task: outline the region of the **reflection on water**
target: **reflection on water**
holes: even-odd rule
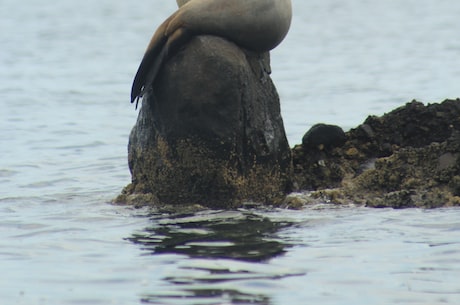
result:
[[[209,303],[209,298],[220,298],[228,300],[232,304],[258,304],[263,305],[272,304],[269,298],[263,295],[251,295],[243,294],[237,291],[233,290],[198,290],[192,291],[188,294],[182,295],[163,295],[162,298],[177,299],[173,304],[180,304],[180,300],[186,304],[193,297],[195,304],[226,304],[224,303]],[[142,302],[148,304],[165,304],[163,300],[159,302],[158,299],[158,295],[154,295],[148,296],[142,299]]]
[[[162,278],[163,284],[170,285],[166,291],[159,289],[143,295],[142,299],[143,303],[158,304],[164,304],[169,301],[177,305],[179,300],[183,301],[193,299],[196,304],[212,300],[213,304],[229,303],[234,304],[270,304],[270,297],[263,292],[269,290],[267,282],[282,278],[305,274],[300,272],[265,264],[269,259],[282,255],[290,246],[277,235],[281,229],[289,228],[293,224],[284,220],[276,221],[248,211],[208,211],[200,213],[187,215],[177,215],[165,218],[164,215],[152,215],[153,223],[142,232],[134,234],[128,239],[139,245],[151,255],[176,254],[178,259],[184,263],[179,265],[178,273]],[[255,285],[261,285],[258,289],[247,289]]]
[[[287,246],[275,235],[279,230],[291,224],[284,222],[274,222],[264,217],[249,213],[243,213],[230,211],[218,213],[210,212],[194,215],[177,216],[164,220],[146,229],[144,233],[135,234],[130,240],[143,245],[143,248],[149,250],[153,253],[168,253],[185,254],[194,258],[225,258],[249,261],[262,261],[284,253]]]
[[[345,209],[308,209],[304,211],[256,211],[204,212],[186,215],[144,215],[150,212],[106,205],[130,180],[126,157],[127,138],[138,114],[128,103],[132,79],[153,30],[177,7],[175,1],[121,0],[78,1],[30,1],[2,0],[0,4],[0,270],[0,304],[90,305],[154,303],[161,304],[407,304],[460,304],[460,208],[433,211]],[[346,129],[358,125],[370,114],[382,114],[414,98],[427,102],[459,97],[460,76],[458,26],[460,2],[430,0],[381,1],[293,0],[294,17],[290,32],[283,44],[272,52],[272,76],[280,95],[284,120],[291,145],[299,142],[304,132],[313,124],[320,122],[337,124]]]

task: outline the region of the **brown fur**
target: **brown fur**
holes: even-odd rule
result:
[[[153,82],[171,50],[184,43],[193,35],[208,34],[219,36],[230,40],[242,47],[257,52],[265,52],[274,48],[283,40],[289,29],[291,18],[291,0],[178,0],[177,2],[180,8],[162,23],[153,36],[148,46],[133,82],[131,97],[131,103],[139,99]]]

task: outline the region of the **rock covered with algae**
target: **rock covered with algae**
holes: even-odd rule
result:
[[[298,144],[293,149],[294,174],[293,179],[298,191],[307,190],[312,191],[306,196],[291,195],[285,202],[285,206],[298,207],[306,203],[329,202],[342,204],[347,203],[360,204],[372,207],[389,207],[398,208],[417,207],[430,208],[460,205],[460,99],[425,105],[418,101],[413,101],[382,116],[369,116],[362,124],[346,133],[346,141],[342,146],[318,151]]]

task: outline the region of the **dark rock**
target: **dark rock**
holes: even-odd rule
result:
[[[309,149],[328,150],[336,147],[340,147],[344,145],[346,141],[346,136],[343,130],[339,126],[320,123],[312,126],[310,130],[305,133],[302,140],[302,144],[305,149]]]
[[[346,135],[339,126],[323,124],[313,125],[310,130],[305,133],[302,140],[302,145],[298,145],[293,148],[293,158],[294,170],[293,177],[296,187],[303,190],[308,189],[319,189],[327,187],[334,187],[339,186],[345,174],[341,167],[331,161],[336,154],[336,148],[343,146],[346,141]]]
[[[439,104],[430,104],[426,106],[422,103],[414,100],[404,106],[400,107],[381,117],[373,116],[369,116],[362,125],[355,129],[350,130],[349,136],[354,139],[355,143],[361,146],[367,145],[365,153],[377,156],[387,156],[392,153],[388,149],[388,145],[399,147],[422,147],[428,145],[433,142],[443,142],[451,135],[453,130],[460,130],[460,118],[458,114],[460,111],[460,100],[447,100]],[[363,130],[372,130],[372,133],[378,136],[371,137],[367,136],[368,131],[363,138]]]
[[[382,196],[384,197],[372,197],[367,200],[366,205],[367,207],[382,208],[386,208],[390,207],[395,208],[408,208],[416,206],[413,200],[412,196],[415,192],[413,191],[403,190],[401,191],[396,191],[387,193]]]
[[[215,208],[229,208],[239,206],[242,201],[255,201],[274,204],[280,203],[290,189],[291,169],[291,154],[285,134],[277,92],[268,74],[269,68],[267,53],[262,55],[243,50],[232,43],[214,36],[197,36],[166,62],[154,84],[153,89],[144,96],[136,125],[131,131],[128,149],[129,166],[132,176],[132,184],[126,188],[116,201],[140,203],[138,198],[156,198],[144,204],[198,204]],[[144,197],[150,193],[153,197]]]
[[[435,207],[460,205],[460,100],[447,100],[439,104],[430,104],[426,106],[419,102],[413,101],[388,113],[381,117],[371,116],[360,126],[347,132],[347,142],[341,147],[335,147],[328,153],[306,152],[298,146],[293,148],[294,182],[301,190],[313,190],[308,201],[316,197],[333,202],[362,204],[371,207],[390,207],[397,208],[418,207],[431,208]]]

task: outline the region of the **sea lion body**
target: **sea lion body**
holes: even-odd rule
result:
[[[188,29],[195,33],[215,35],[226,38],[247,49],[259,52],[269,51],[278,45],[285,37],[289,29],[291,21],[291,2],[288,0],[192,0],[181,7],[178,12],[175,18],[172,19],[168,29],[174,29],[182,24]]]
[[[174,48],[187,40],[193,35],[207,34],[219,36],[227,39],[246,49],[257,52],[266,52],[276,47],[285,37],[289,29],[292,16],[291,0],[176,0],[180,8],[163,22],[152,37],[135,77],[131,95],[131,102],[142,95],[149,85],[152,84],[168,54],[170,49]]]

